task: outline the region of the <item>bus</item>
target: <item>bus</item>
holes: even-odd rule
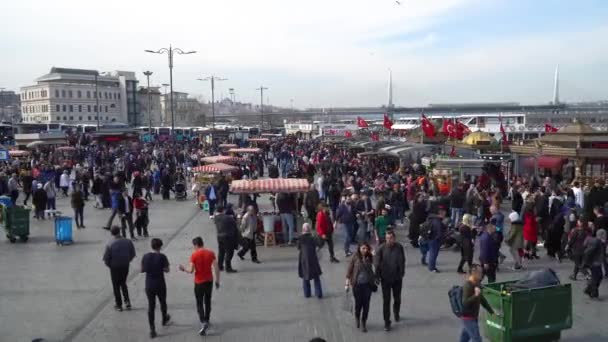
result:
[[[171,139],[172,132],[170,127],[155,127],[153,128],[155,135],[156,133],[157,140],[161,142],[170,141]]]
[[[81,134],[85,133],[89,133],[96,132],[97,130],[97,125],[93,124],[78,124],[77,127],[77,132]]]

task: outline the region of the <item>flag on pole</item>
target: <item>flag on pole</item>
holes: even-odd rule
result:
[[[351,132],[352,131],[345,131],[345,137],[350,138],[354,137],[353,136]]]
[[[367,122],[362,118],[361,117],[357,117],[357,123],[359,128],[367,128],[369,127]]]
[[[443,134],[451,138],[454,138],[456,135],[454,122],[450,119],[443,119],[442,130]]]
[[[502,122],[502,118],[500,118],[500,131],[502,136],[501,143],[503,145],[509,144],[508,143],[508,138],[506,133]]]
[[[425,115],[423,113],[422,117],[421,126],[424,135],[431,138],[435,136],[435,127]]]
[[[545,126],[545,133],[554,133],[559,131],[559,129],[555,127],[550,124],[546,123]]]
[[[391,130],[393,125],[393,123],[389,118],[387,114],[384,114],[384,118],[383,125],[386,129]]]
[[[371,140],[374,141],[379,141],[379,134],[376,132],[375,132],[371,134]]]
[[[471,132],[469,128],[464,124],[463,123],[456,120],[456,125],[455,123],[456,129],[456,138],[460,140],[464,138],[464,136],[470,134]]]

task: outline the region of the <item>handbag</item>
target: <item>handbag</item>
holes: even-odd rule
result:
[[[347,288],[344,292],[342,303],[342,310],[352,314],[354,305],[353,304],[353,298],[351,294],[350,296],[350,292]]]

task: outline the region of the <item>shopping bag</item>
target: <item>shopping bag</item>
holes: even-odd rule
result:
[[[352,314],[353,312],[353,298],[349,290],[348,289],[344,291],[342,306],[342,309],[347,312]]]

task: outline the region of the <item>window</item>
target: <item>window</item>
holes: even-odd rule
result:
[[[61,89],[63,90],[61,90],[62,98],[65,98],[66,97],[66,93],[65,90]]]
[[[523,124],[524,122],[524,117],[517,117],[517,123],[519,124]]]
[[[73,97],[73,93],[72,90],[70,90],[68,91],[68,95],[71,99]]]
[[[105,109],[106,114],[108,111],[108,107],[106,104]]]
[[[79,115],[79,119],[77,120],[82,121],[82,118],[84,117],[80,116]]]
[[[78,112],[82,112],[82,105],[78,105]]]
[[[93,118],[96,120],[99,118],[96,116]]]
[[[63,119],[65,121],[67,121],[67,116],[64,116]]]
[[[122,98],[121,97],[119,92],[117,95],[118,95],[118,99]]]
[[[113,95],[113,99],[116,100],[117,99],[117,95],[115,92]]]
[[[107,117],[106,115],[106,121],[110,120],[109,119],[108,115]]]
[[[73,120],[73,116],[70,116],[69,119],[71,122]]]
[[[77,97],[80,98],[82,97],[82,93],[81,90],[78,90],[77,93]]]
[[[69,112],[73,112],[73,105],[69,105]]]
[[[65,112],[67,111],[67,106],[66,105],[62,105],[62,111]]]
[[[86,94],[87,98],[90,98],[91,96],[91,92],[87,90]]]
[[[92,120],[91,116],[88,116],[88,120],[91,121]]]
[[[58,115],[56,118],[57,121],[60,121],[61,119],[60,115],[59,117]]]
[[[60,106],[58,103],[56,106],[56,111],[59,112],[60,110]]]
[[[94,98],[97,98],[97,92],[93,92],[94,96]]]
[[[93,111],[96,112],[97,112],[97,105],[94,105],[93,107]]]
[[[90,112],[91,112],[91,105],[87,105],[87,111]]]
[[[110,106],[110,108],[115,108],[115,104],[113,102]]]
[[[57,97],[61,96],[59,95],[59,91],[57,88],[55,91],[55,97],[59,98]]]

